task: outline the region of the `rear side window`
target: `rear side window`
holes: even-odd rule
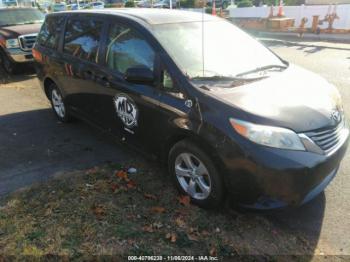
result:
[[[153,71],[155,58],[155,52],[145,39],[137,32],[129,27],[115,24],[110,27],[108,35],[107,50],[106,63],[109,68],[117,71],[124,74],[128,68],[139,66],[146,67]]]
[[[64,48],[64,52],[72,55],[81,59],[93,62],[97,62],[97,57],[99,45],[103,22],[94,20],[93,19],[87,20],[68,20],[64,40],[65,41]]]
[[[63,26],[64,21],[64,17],[62,16],[48,16],[43,24],[41,30],[38,35],[37,41],[39,45],[49,48],[56,49],[58,46],[60,34]]]

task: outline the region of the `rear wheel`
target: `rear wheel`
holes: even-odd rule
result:
[[[50,93],[50,99],[52,107],[53,110],[57,118],[62,122],[68,122],[72,119],[67,111],[67,108],[62,95],[60,91],[55,84],[51,84],[50,86],[50,90],[49,95]]]
[[[223,203],[224,197],[224,187],[222,179],[217,170],[213,162],[207,154],[197,146],[188,140],[184,140],[176,144],[170,151],[168,164],[170,173],[176,186],[181,193],[190,196],[193,203],[206,208],[214,208],[219,206]]]

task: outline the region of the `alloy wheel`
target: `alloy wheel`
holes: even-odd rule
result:
[[[210,176],[208,170],[204,164],[197,157],[190,153],[182,153],[177,156],[175,163],[175,171],[176,177],[180,185],[184,191],[194,199],[199,200],[203,200],[207,198],[210,194],[211,190],[211,181]]]
[[[52,103],[55,111],[59,117],[64,118],[65,116],[65,107],[62,96],[61,95],[56,89],[53,89],[52,92]]]

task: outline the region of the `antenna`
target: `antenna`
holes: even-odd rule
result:
[[[206,0],[203,0],[202,17],[202,70],[203,72],[202,73],[204,78],[205,71],[204,54],[204,16],[205,8]]]

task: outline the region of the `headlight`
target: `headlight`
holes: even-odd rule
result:
[[[19,48],[19,43],[18,39],[10,39],[6,40],[6,48]]]
[[[260,125],[251,123],[244,121],[230,118],[230,122],[232,126],[239,134],[248,139],[258,144],[276,148],[294,150],[305,150],[305,148],[299,137],[296,133],[291,130],[283,128],[277,127]]]

